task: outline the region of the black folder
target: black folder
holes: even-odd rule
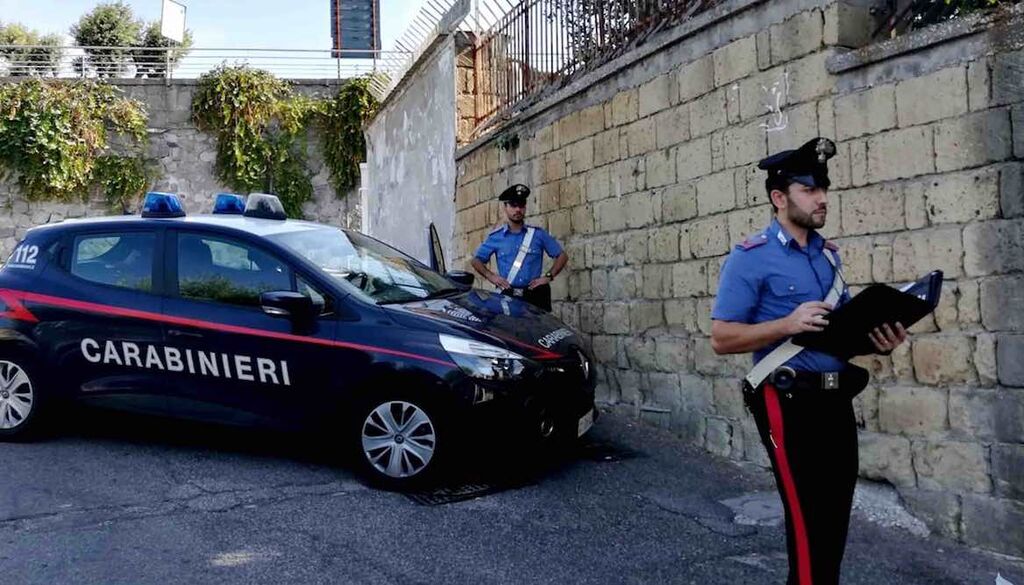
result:
[[[910,327],[935,309],[940,299],[943,275],[942,271],[934,271],[901,290],[884,285],[871,285],[840,307],[825,317],[829,323],[822,332],[804,332],[793,337],[793,342],[798,345],[831,354],[844,359],[877,352],[868,334],[873,329],[887,323],[892,324],[899,322],[906,328]]]

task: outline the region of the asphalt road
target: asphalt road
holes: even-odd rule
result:
[[[573,458],[554,460],[528,476],[527,485],[458,503],[427,506],[403,495],[369,489],[346,467],[321,454],[321,444],[310,438],[88,412],[46,442],[0,445],[0,583],[400,583],[782,583],[786,572],[783,528],[738,525],[720,500],[771,488],[767,475],[742,469],[687,446],[667,433],[636,425],[614,415],[603,416],[589,436],[591,446]],[[970,550],[936,538],[923,539],[857,519],[854,524],[844,568],[844,584],[994,584],[997,572],[1016,585],[1024,585],[1024,564]]]

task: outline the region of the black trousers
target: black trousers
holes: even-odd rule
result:
[[[762,442],[768,452],[785,513],[789,566],[788,585],[832,585],[840,583],[840,567],[844,553],[858,468],[857,428],[851,398],[840,391],[783,392],[765,384],[762,389],[745,395],[746,402],[755,419]]]
[[[525,288],[516,288],[506,289],[503,293],[523,300],[533,305],[546,311],[550,312],[552,308],[551,301],[551,286],[546,284],[531,289]]]

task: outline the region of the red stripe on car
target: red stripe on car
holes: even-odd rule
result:
[[[338,347],[419,360],[446,366],[455,365],[450,362],[426,356],[390,349],[342,341],[327,340],[291,334],[168,315],[34,293],[0,288],[0,299],[4,300],[9,310],[0,316],[35,322],[39,322],[37,318],[22,305],[24,301],[94,313],[151,321],[223,332],[233,333],[333,347]],[[17,307],[21,312],[14,313],[12,307]]]

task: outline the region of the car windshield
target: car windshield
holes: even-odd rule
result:
[[[407,302],[442,296],[459,291],[452,281],[428,268],[420,262],[380,242],[356,232],[345,231],[335,228],[325,227],[272,235],[270,239],[288,248],[317,266],[344,286],[371,301],[379,304]]]

